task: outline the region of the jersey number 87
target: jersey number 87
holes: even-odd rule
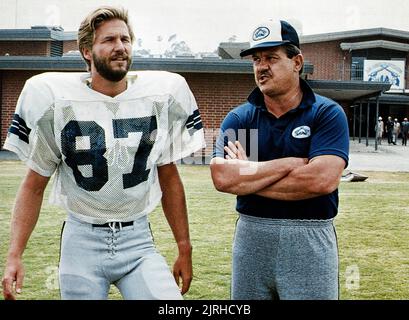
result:
[[[62,153],[66,156],[65,163],[72,169],[77,185],[88,191],[98,191],[108,182],[108,165],[107,160],[104,156],[106,149],[105,130],[94,121],[78,121],[72,120],[66,124],[61,133],[61,143]],[[147,180],[150,170],[146,168],[146,163],[153,146],[151,135],[157,128],[156,116],[150,116],[139,118],[117,119],[112,120],[114,139],[127,138],[130,132],[141,132],[142,135],[138,149],[135,154],[133,167],[131,172],[123,174],[123,188],[125,189],[133,187]],[[76,137],[89,136],[90,148],[86,150],[77,150],[76,145]],[[80,165],[92,165],[92,177],[84,177],[79,168]]]

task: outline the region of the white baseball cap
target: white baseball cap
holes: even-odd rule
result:
[[[251,35],[250,40],[250,48],[242,51],[239,56],[243,57],[252,54],[256,50],[260,48],[276,47],[282,45],[289,43],[294,45],[299,48],[299,39],[298,35],[296,31],[288,22],[281,20],[276,21],[272,20],[269,20],[255,27]]]

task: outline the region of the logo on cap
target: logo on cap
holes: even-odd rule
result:
[[[253,35],[253,39],[254,41],[258,41],[263,39],[269,36],[270,32],[270,30],[266,27],[259,27],[254,31]]]

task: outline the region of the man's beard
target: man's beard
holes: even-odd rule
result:
[[[125,56],[127,57],[125,61],[127,62],[126,69],[126,70],[123,69],[113,70],[109,64],[109,59],[113,59],[111,58],[101,58],[97,56],[93,53],[93,59],[94,65],[98,73],[104,78],[108,80],[113,82],[117,82],[123,79],[126,75],[131,66],[132,60],[131,56],[129,55]]]

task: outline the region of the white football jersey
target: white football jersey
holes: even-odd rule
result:
[[[156,207],[161,198],[161,191],[156,167],[187,157],[205,146],[202,124],[196,102],[184,78],[177,74],[159,71],[144,71],[142,72],[129,72],[127,76],[128,84],[127,90],[113,98],[93,90],[87,85],[91,75],[87,73],[46,73],[35,76],[27,81],[17,103],[16,111],[5,143],[4,148],[14,152],[33,170],[44,176],[50,176],[56,171],[50,201],[63,207],[70,213],[85,221],[92,223],[104,223],[112,221],[130,221],[140,215],[148,214]]]

